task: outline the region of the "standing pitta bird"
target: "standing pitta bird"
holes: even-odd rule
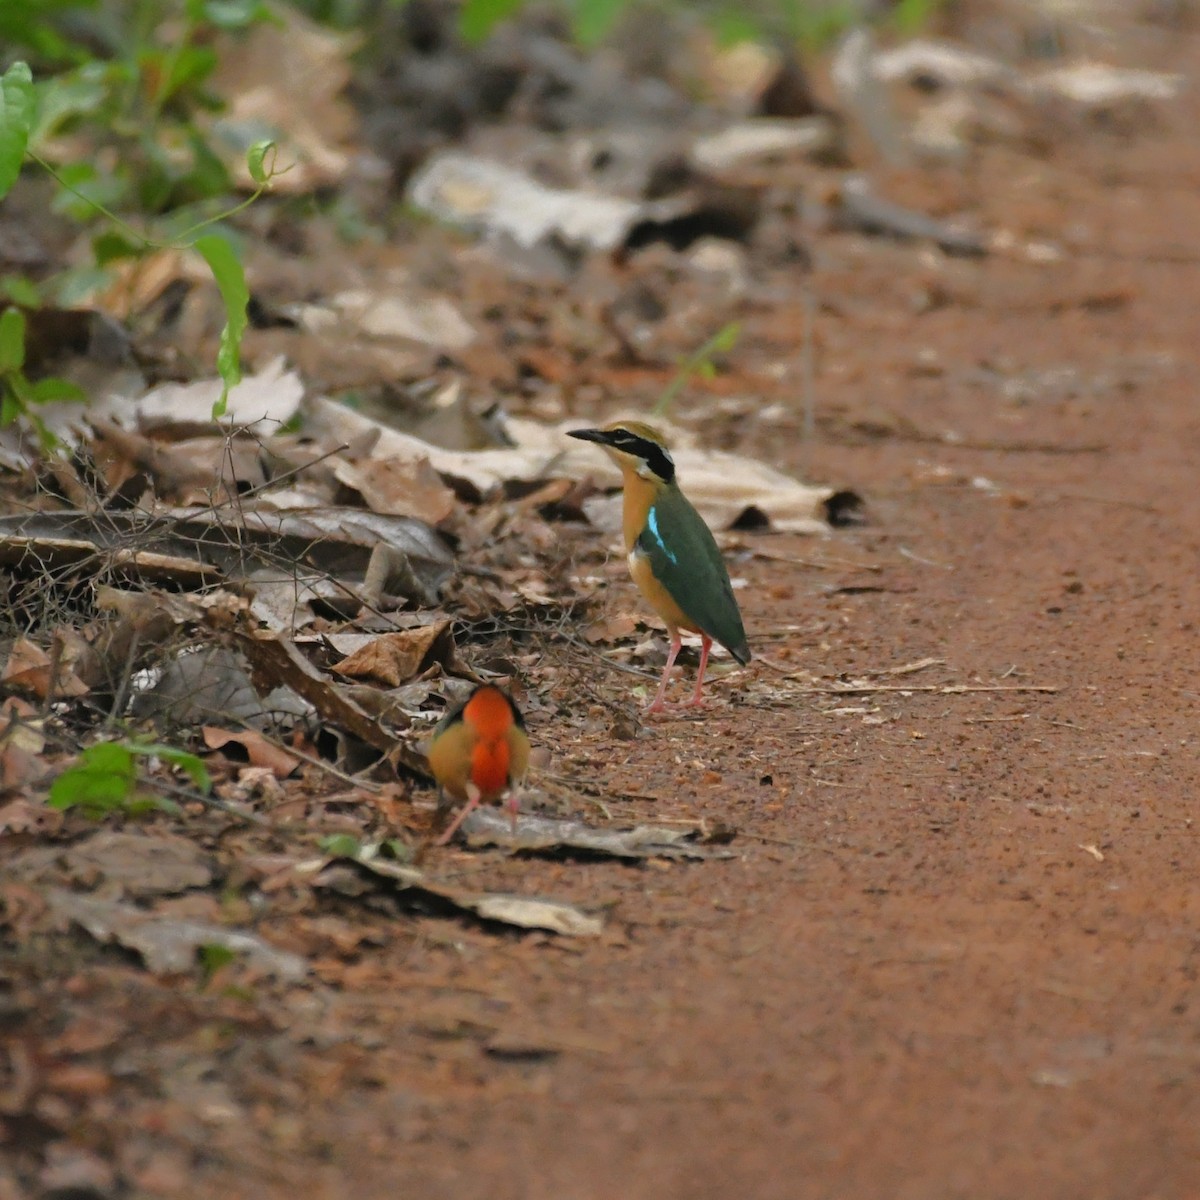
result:
[[[672,642],[660,686],[647,711],[661,711],[669,676],[681,646],[681,630],[700,635],[702,644],[699,672],[691,704],[699,704],[711,644],[718,641],[743,666],[751,659],[740,612],[722,556],[709,527],[679,488],[672,457],[661,433],[641,422],[619,421],[601,428],[571,431],[569,436],[599,444],[621,469],[623,477],[623,531],[630,573],[645,598],[666,624]]]
[[[446,716],[436,727],[428,751],[430,767],[439,787],[440,800],[447,794],[466,803],[436,844],[447,844],[469,813],[481,803],[498,801],[506,794],[514,832],[520,803],[515,788],[527,774],[530,746],[521,713],[511,698],[499,687],[485,684],[477,687],[463,705]]]

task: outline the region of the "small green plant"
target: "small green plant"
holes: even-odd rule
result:
[[[224,944],[217,942],[201,944],[197,949],[197,954],[203,979],[203,983],[206,987],[219,970],[233,962],[236,957],[234,951]]]
[[[32,383],[24,373],[26,324],[24,313],[12,306],[0,313],[0,427],[9,425],[24,417],[36,433],[44,451],[52,449],[56,441],[38,414],[39,406],[55,401],[84,401],[85,395],[81,389],[68,381],[56,378],[44,378]]]
[[[240,379],[240,346],[247,324],[248,292],[240,259],[228,236],[201,232],[245,209],[267,190],[276,171],[274,142],[258,141],[247,149],[247,166],[256,191],[239,203],[192,222],[167,240],[156,239],[130,226],[109,205],[130,199],[126,190],[97,186],[93,166],[76,163],[57,169],[35,150],[31,143],[50,134],[71,118],[86,114],[97,116],[99,80],[89,88],[84,78],[55,77],[36,87],[28,64],[16,61],[0,78],[0,200],[12,189],[27,158],[45,170],[59,185],[61,197],[75,202],[71,215],[81,221],[96,215],[106,218],[110,226],[92,241],[98,269],[117,259],[168,246],[191,246],[205,259],[219,288],[227,316],[216,361],[223,388],[213,410],[214,419],[225,413],[229,391]],[[21,314],[10,307],[3,312],[9,323],[0,332],[0,375],[3,379],[0,425],[24,416],[36,430],[45,450],[54,443],[36,414],[36,406],[50,399],[83,399],[71,386],[54,379],[31,384],[23,375],[25,322]],[[243,24],[265,12],[261,4],[230,0],[188,0],[188,38],[194,37],[200,22]],[[151,107],[155,120],[187,80],[204,73],[187,55],[201,51],[175,46],[168,63],[162,63]],[[193,146],[198,156],[219,168],[202,191],[210,198],[229,188],[228,178],[212,151],[202,154]],[[6,294],[28,305],[38,300],[38,290],[16,280],[4,282]],[[155,199],[144,195],[137,198],[146,212],[171,203],[170,194]],[[143,150],[159,149],[153,137],[143,131]],[[210,51],[201,54],[211,71]],[[180,208],[172,217],[173,224],[187,208]]]
[[[205,765],[196,755],[173,747],[133,740],[100,742],[83,751],[75,765],[62,772],[51,784],[48,805],[59,810],[79,809],[88,817],[100,819],[114,812],[135,815],[154,810],[178,813],[178,806],[166,798],[140,791],[140,765],[146,758],[156,758],[184,771],[195,787],[206,795],[211,791],[212,781]]]
[[[583,46],[594,46],[609,35],[628,9],[660,7],[671,11],[695,13],[709,25],[720,43],[727,45],[743,41],[775,41],[786,38],[810,49],[820,49],[865,19],[863,0],[694,0],[686,4],[679,0],[586,0],[559,0],[559,6],[568,14],[575,39]],[[459,12],[459,30],[469,42],[483,41],[499,22],[511,18],[527,5],[528,0],[465,0]],[[897,0],[887,20],[903,35],[910,35],[921,29],[946,0]]]
[[[897,0],[890,15],[891,23],[901,35],[908,36],[915,35],[929,23],[938,10],[944,7],[948,0]]]
[[[666,417],[671,405],[679,393],[693,376],[710,379],[716,376],[715,358],[732,350],[741,336],[741,326],[739,322],[730,322],[718,330],[695,351],[681,362],[676,373],[663,391],[652,410],[652,415],[656,417]]]
[[[330,857],[350,858],[366,862],[378,857],[387,857],[400,862],[408,861],[411,857],[410,848],[398,838],[374,841],[357,839],[353,834],[342,833],[322,837],[318,843],[321,852]]]

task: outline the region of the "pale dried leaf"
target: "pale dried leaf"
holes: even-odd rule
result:
[[[625,859],[659,858],[680,859],[708,859],[733,857],[730,851],[697,845],[695,830],[644,825],[628,829],[597,829],[576,820],[559,820],[535,814],[520,814],[515,835],[508,814],[496,809],[481,807],[471,812],[461,827],[470,846],[500,845],[510,849],[526,851],[547,851],[570,849]]]
[[[222,381],[214,378],[187,383],[165,383],[138,397],[110,397],[97,403],[91,411],[96,416],[144,430],[173,425],[192,426],[212,422],[212,406],[221,397]],[[294,416],[304,395],[304,384],[297,373],[287,369],[285,359],[280,355],[254,374],[247,375],[229,391],[227,409],[220,421],[224,426],[269,434],[275,432]]]
[[[598,450],[565,435],[580,424],[577,420],[548,425],[524,419],[509,419],[505,428],[516,446],[472,451],[446,450],[384,426],[333,401],[320,399],[308,408],[316,433],[346,442],[377,429],[379,436],[372,454],[402,461],[428,460],[441,475],[463,480],[484,494],[505,483],[565,477],[576,479],[590,477],[616,488],[621,483],[620,471]],[[718,529],[732,524],[750,509],[759,510],[775,529],[794,532],[826,532],[825,504],[835,489],[804,484],[764,463],[745,456],[693,447],[683,431],[664,426],[684,491],[708,521]]]
[[[179,836],[155,836],[104,830],[69,848],[60,859],[73,878],[85,880],[98,879],[105,888],[117,887],[128,896],[135,898],[177,894],[190,889],[207,887],[213,880],[213,869],[207,857],[194,842]]]
[[[599,936],[603,928],[602,921],[569,904],[551,900],[473,891],[436,879],[415,868],[373,858],[369,861],[352,860],[354,868],[361,874],[386,879],[399,892],[411,891],[437,897],[486,921],[495,921],[521,928],[544,929],[567,936],[588,937]],[[337,875],[318,877],[318,885],[336,886]]]
[[[831,119],[822,115],[795,119],[762,117],[741,121],[718,132],[701,137],[692,145],[691,158],[698,167],[710,171],[728,170],[749,161],[773,160],[798,155],[812,155],[828,152],[836,143],[838,136],[837,128]]]
[[[494,161],[453,149],[433,156],[415,175],[409,186],[410,202],[438,219],[474,231],[505,235],[527,249],[548,238],[594,250],[610,250],[620,245],[638,222],[651,219],[670,219],[681,212],[678,202],[641,202],[595,192],[547,187],[523,172]]]
[[[304,959],[276,948],[254,934],[204,922],[164,918],[129,905],[102,900],[59,889],[51,889],[45,894],[51,909],[61,918],[77,924],[98,942],[119,944],[138,953],[149,970],[157,974],[174,974],[191,972],[197,968],[199,950],[205,945],[220,945],[244,958],[255,970],[295,983],[307,976],[308,966]]]
[[[369,337],[383,339],[393,338],[414,341],[452,351],[466,349],[477,337],[475,330],[447,298],[438,296],[401,298],[391,291],[372,291],[365,288],[337,293],[329,302],[343,322],[352,324]]]
[[[1034,95],[1056,94],[1085,107],[1106,108],[1137,102],[1167,101],[1176,97],[1184,88],[1184,75],[1113,66],[1095,61],[1081,61],[1043,71],[1028,80],[1027,88]]]
[[[928,39],[912,39],[894,47],[883,50],[874,55],[871,66],[876,76],[887,82],[905,82],[930,81],[941,87],[982,87],[1000,84],[1015,78],[1013,70],[999,60],[950,42]]]

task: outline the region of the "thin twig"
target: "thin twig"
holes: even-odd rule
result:
[[[189,788],[156,778],[148,778],[146,782],[156,790],[160,790],[189,802],[197,802],[263,828],[274,829],[273,823],[255,813],[241,810],[213,796],[206,795],[193,788]]]
[[[342,771],[331,764],[288,745],[281,739],[260,730],[254,729],[245,722],[238,722],[241,728],[260,737],[286,754],[314,767],[351,786],[377,795],[383,793],[385,786],[362,780]]]
[[[803,417],[802,446],[802,468],[806,478],[810,472],[815,423],[815,358],[814,351],[815,297],[811,279],[804,286],[802,295],[803,315],[801,365],[802,369]]]
[[[228,506],[236,502],[241,502],[254,496],[258,493],[276,486],[283,481],[311,469],[325,460],[349,448],[349,443],[343,443],[308,462],[301,464],[243,492],[231,495],[220,501],[210,504],[209,509],[215,513],[217,509]]]

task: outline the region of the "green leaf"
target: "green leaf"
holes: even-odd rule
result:
[[[723,49],[727,49],[740,43],[756,41],[764,37],[763,23],[743,11],[738,7],[723,9],[713,15],[710,24],[718,45]]]
[[[94,62],[75,70],[35,83],[36,115],[29,139],[35,146],[41,141],[56,134],[66,123],[77,117],[98,115],[103,107],[112,97],[121,83],[116,77],[120,72],[109,69],[109,64]]]
[[[34,114],[34,95],[31,70],[25,62],[17,62],[12,64],[0,79],[0,199],[8,193],[18,177],[27,147]]]
[[[258,186],[265,186],[276,173],[275,164],[277,153],[277,144],[274,140],[266,139],[255,142],[247,151],[247,167],[252,180]],[[268,167],[264,161],[269,152],[271,156],[271,162]]]
[[[732,349],[737,343],[741,334],[741,322],[734,321],[727,324],[717,331],[710,340],[706,348],[712,354],[724,353]]]
[[[153,743],[148,744],[137,742],[130,747],[135,754],[145,757],[156,757],[184,771],[199,790],[207,795],[212,789],[212,780],[204,762],[195,754],[170,746]]]
[[[916,34],[930,19],[937,8],[941,7],[943,0],[897,0],[891,15],[892,22],[900,33],[909,36]]]
[[[25,352],[26,321],[23,313],[17,308],[9,307],[0,316],[0,375],[7,375],[21,370],[24,364]]]
[[[42,303],[41,295],[36,284],[25,276],[18,276],[10,275],[0,278],[0,293],[15,304],[25,308],[34,309],[40,308]]]
[[[62,401],[83,403],[87,399],[87,395],[81,387],[67,380],[52,377],[43,379],[31,385],[29,398],[33,403],[42,404]]]
[[[277,23],[268,5],[259,0],[188,0],[187,11],[189,21],[206,22],[226,31],[235,31],[261,21]]]
[[[331,835],[321,838],[318,844],[322,853],[332,857],[358,858],[360,850],[360,844],[357,838],[347,833]]]
[[[142,72],[145,77],[149,67],[151,76],[157,75],[160,80],[155,98],[157,103],[162,105],[181,92],[202,83],[217,66],[216,53],[209,48],[193,46],[165,52],[156,51],[142,57]]]
[[[490,33],[496,24],[514,14],[522,5],[525,0],[465,0],[459,14],[459,32],[467,42],[476,43],[483,41]]]
[[[572,24],[575,37],[580,44],[586,47],[595,46],[609,34],[624,10],[628,7],[630,0],[576,0],[574,20]]]
[[[220,943],[204,943],[197,948],[197,952],[203,974],[207,981],[221,968],[235,961],[235,953],[227,946]]]
[[[104,269],[86,265],[81,265],[62,272],[55,276],[47,285],[51,287],[50,297],[57,306],[67,308],[82,306],[94,298],[95,294],[111,286],[113,279],[112,273]]]
[[[120,743],[108,742],[95,745],[82,752],[77,764],[60,774],[51,785],[48,802],[50,807],[63,810],[80,806],[90,815],[100,815],[127,805],[133,795],[136,779],[136,769],[133,755],[127,746]]]
[[[381,847],[381,852],[386,851],[386,856],[400,862],[411,862],[414,856],[412,848],[398,838],[384,840]]]
[[[221,336],[217,361],[218,370],[223,382],[222,394],[214,406],[212,415],[215,420],[225,414],[229,390],[241,380],[240,347],[247,325],[247,311],[249,296],[241,263],[230,242],[219,235],[209,234],[197,239],[193,247],[204,257],[216,281],[224,303],[227,321]]]
[[[114,261],[125,258],[137,258],[144,250],[144,244],[136,243],[123,233],[115,230],[109,230],[98,235],[92,239],[92,252],[97,265],[103,267]]]

